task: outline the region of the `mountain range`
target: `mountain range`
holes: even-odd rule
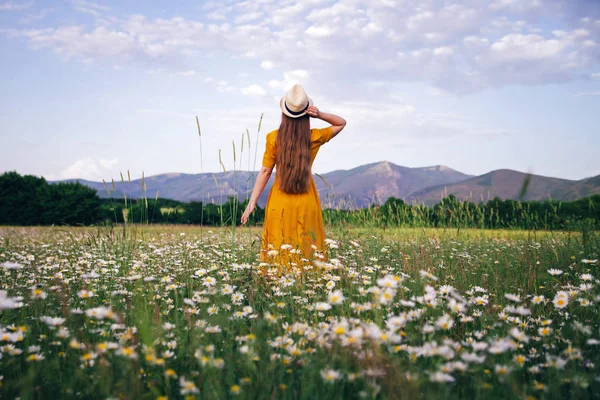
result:
[[[497,170],[478,176],[468,175],[442,165],[409,169],[386,161],[363,165],[349,170],[337,170],[321,175],[314,174],[313,176],[323,207],[359,208],[374,203],[380,204],[392,196],[406,201],[432,205],[451,194],[461,200],[486,201],[496,197],[504,199],[520,199],[524,181],[529,181],[522,200],[546,200],[550,199],[568,201],[600,193],[600,175],[577,181],[533,175],[507,169]],[[256,172],[244,171],[226,171],[228,172],[196,174],[169,173],[157,175],[137,180],[108,182],[96,182],[73,178],[67,181],[80,183],[97,190],[100,197],[122,198],[125,193],[128,198],[155,197],[167,198],[186,202],[201,201],[219,203],[227,201],[228,196],[238,196],[243,199],[249,197],[254,184]],[[274,179],[273,175],[258,202],[263,207]]]

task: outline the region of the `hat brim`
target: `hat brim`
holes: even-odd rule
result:
[[[280,99],[280,107],[283,113],[287,116],[291,118],[298,118],[306,115],[307,113],[306,111],[301,114],[295,115],[292,114],[288,112],[286,108],[284,103],[285,101],[285,96]],[[313,101],[311,98],[307,96],[309,105],[308,107],[312,107],[313,105]]]

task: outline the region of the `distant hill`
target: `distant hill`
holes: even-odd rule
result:
[[[337,206],[341,202],[350,206],[362,207],[372,203],[384,203],[388,197],[405,198],[415,191],[425,188],[442,184],[451,184],[473,177],[443,166],[438,166],[418,168],[410,168],[396,165],[388,161],[384,161],[361,166],[348,170],[339,170],[322,175],[327,184],[320,179],[314,179],[322,202],[327,206]]]
[[[476,177],[462,173],[445,166],[410,168],[397,165],[387,161],[381,161],[346,170],[338,170],[313,177],[323,206],[349,208],[366,206],[373,203],[382,203],[391,196],[409,201],[431,205],[439,202],[442,196],[453,194],[460,199],[487,200],[496,197],[507,199],[518,199],[526,174],[510,170],[498,170]],[[218,203],[227,201],[228,196],[238,196],[243,199],[249,197],[254,184],[256,173],[247,171],[227,171],[229,172],[199,174],[167,173],[145,178],[146,197],[151,198],[157,196],[186,202],[195,201]],[[573,200],[600,192],[600,176],[576,181],[532,175],[524,200],[545,200],[550,198],[558,200]],[[123,182],[115,181],[114,191],[111,182],[107,182],[108,192],[104,183],[72,179],[97,190],[101,197],[123,198],[123,192],[130,198],[143,198],[142,179]],[[259,201],[259,205],[264,206],[274,178],[272,176]]]
[[[192,201],[202,201],[218,203],[227,201],[227,197],[239,195],[245,197],[246,193],[250,193],[253,187],[255,173],[244,171],[229,171],[220,173],[189,174],[181,173],[167,173],[148,177],[144,179],[146,197],[153,198],[158,194],[159,197],[187,202]],[[95,182],[78,179],[72,179],[67,181],[77,181],[85,185],[96,189],[100,197],[106,198],[111,197],[121,198],[125,195],[129,198],[140,198],[145,196],[142,185],[142,178],[124,182],[120,180],[114,182],[114,189],[112,182],[106,182],[106,187],[103,182]]]
[[[502,169],[455,183],[450,185],[444,184],[426,188],[412,192],[405,200],[412,202],[417,202],[431,205],[439,202],[441,198],[451,194],[455,195],[460,200],[487,201],[495,197],[506,199],[520,200],[520,196],[527,174],[512,170]],[[595,194],[600,194],[600,176],[589,178],[579,181],[575,181],[536,175],[531,175],[527,189],[524,194],[522,200],[573,200]]]

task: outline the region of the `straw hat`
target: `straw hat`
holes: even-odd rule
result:
[[[280,101],[280,106],[283,113],[289,117],[294,118],[298,118],[306,115],[306,109],[314,104],[311,98],[309,98],[303,88],[299,84],[295,84],[286,94]]]

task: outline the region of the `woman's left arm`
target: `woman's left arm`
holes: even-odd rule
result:
[[[241,223],[246,224],[249,216],[254,210],[258,199],[262,193],[272,173],[273,168],[263,166],[259,172],[248,204],[241,218]]]

